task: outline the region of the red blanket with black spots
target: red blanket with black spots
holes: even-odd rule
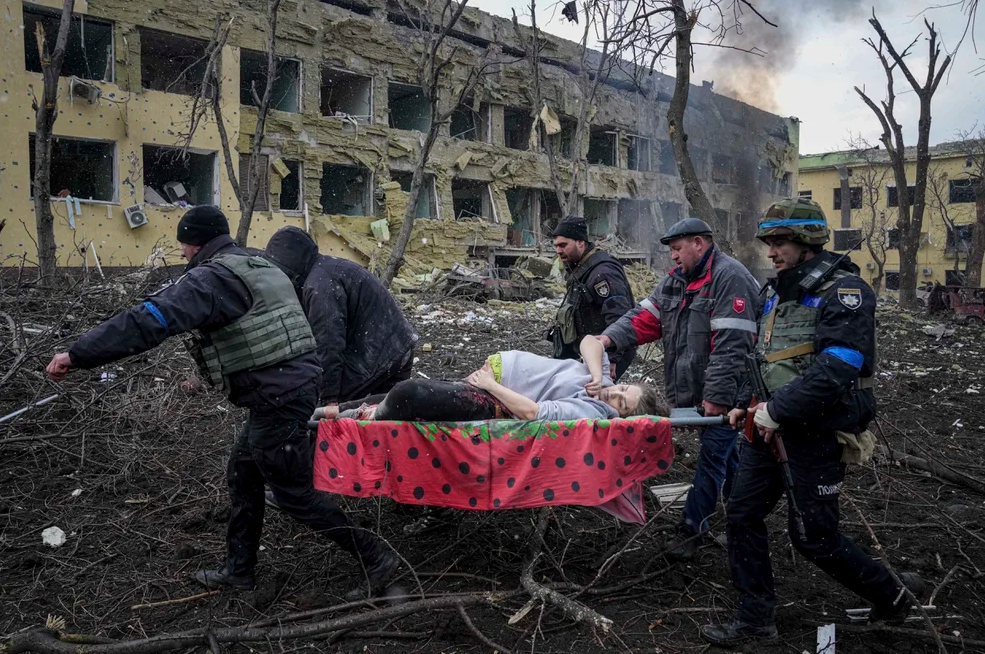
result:
[[[670,424],[666,419],[645,416],[628,419],[548,422],[504,420],[469,423],[418,423],[341,419],[319,423],[314,465],[314,484],[318,490],[355,497],[385,495],[401,503],[479,510],[491,510],[561,505],[596,506],[627,522],[645,522],[640,482],[668,470],[674,458]]]

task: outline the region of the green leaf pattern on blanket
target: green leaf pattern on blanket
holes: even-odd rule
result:
[[[442,437],[466,439],[475,441],[488,442],[492,439],[513,440],[527,440],[545,438],[555,439],[561,436],[566,429],[573,429],[579,422],[592,422],[597,429],[606,430],[615,422],[621,419],[591,421],[582,419],[550,422],[535,421],[497,420],[472,423],[438,422],[429,423],[417,422],[409,422],[424,438],[433,443]],[[359,426],[365,426],[372,421],[358,421]],[[657,420],[650,419],[650,424],[656,424]],[[639,416],[633,420],[640,420]]]

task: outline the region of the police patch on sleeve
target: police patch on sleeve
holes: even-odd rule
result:
[[[861,293],[861,289],[851,288],[839,288],[837,291],[838,300],[848,309],[855,310],[862,304]]]
[[[594,285],[594,289],[599,296],[603,298],[609,296],[610,290],[607,280],[603,280],[598,282]]]

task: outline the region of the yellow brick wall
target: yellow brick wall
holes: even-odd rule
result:
[[[945,272],[954,268],[954,255],[945,252],[947,229],[940,210],[931,203],[929,183],[928,184],[928,200],[924,214],[921,245],[918,254],[917,284],[927,281],[945,283]],[[841,210],[834,209],[834,188],[840,188],[839,172],[832,167],[818,168],[801,168],[799,178],[799,191],[812,191],[812,198],[822,206],[832,231],[841,227]],[[862,165],[849,165],[853,175],[849,178],[849,187],[863,186],[863,208],[851,210],[851,227],[867,230],[872,221],[872,214],[866,203],[865,186],[860,180],[865,173]],[[966,179],[965,155],[936,158],[932,159],[931,172],[946,174],[948,179]],[[877,176],[885,169],[886,175],[881,186],[877,210],[885,213],[885,225],[889,228],[896,227],[897,207],[888,207],[886,184],[896,184],[891,170],[887,165],[875,168]],[[957,225],[970,224],[975,220],[975,203],[946,203],[949,218]],[[861,250],[850,253],[851,260],[860,266],[863,278],[871,282],[877,271],[866,266],[873,259],[863,242]],[[885,272],[899,271],[899,251],[887,249]],[[907,162],[907,180],[912,185],[915,175],[915,162]],[[963,271],[965,264],[962,254],[958,267]],[[924,269],[930,269],[930,274],[924,274]],[[833,248],[834,237],[828,247]]]

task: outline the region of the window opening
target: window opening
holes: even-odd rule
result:
[[[391,128],[427,132],[430,126],[431,116],[431,106],[421,87],[410,85],[390,82],[388,88],[389,124]]]
[[[321,181],[321,201],[323,213],[356,216],[372,215],[370,208],[369,194],[371,175],[369,170],[361,167],[331,164],[325,163],[323,167],[323,175]]]
[[[294,113],[300,112],[300,60],[279,57],[275,57],[276,72],[271,94],[271,109]],[[267,64],[267,53],[259,52],[242,49],[240,53],[240,104],[251,106],[258,106],[253,97],[253,88],[258,99],[262,100],[266,86]]]
[[[419,193],[415,216],[418,219],[437,219],[437,208],[435,198],[435,176],[431,174],[425,174],[422,181],[422,185]],[[411,189],[413,176],[413,172],[397,171],[390,171],[391,180],[399,182],[402,192],[409,193]]]
[[[52,144],[52,155],[50,171],[50,190],[53,197],[64,197],[68,195],[83,200],[91,200],[109,202],[116,201],[117,187],[115,158],[116,142],[55,137]],[[33,196],[33,190],[35,163],[35,134],[30,134],[29,139],[29,161]]]
[[[187,95],[194,95],[198,93],[203,82],[207,63],[205,54],[207,46],[205,41],[154,30],[140,28],[140,46],[141,84],[143,89]]]
[[[68,39],[60,76],[73,76],[88,80],[113,81],[113,26],[110,22],[94,19],[81,14],[72,14]],[[48,52],[52,51],[56,42],[60,18],[60,11],[55,12],[25,5],[23,9],[25,64],[26,71],[41,73],[42,69],[38,49],[36,31],[38,24],[42,27]]]
[[[320,94],[321,100],[321,115],[326,116],[339,116],[350,117],[360,122],[367,123],[372,122],[373,108],[373,81],[371,77],[332,68],[322,68]]]
[[[166,147],[151,145],[142,145],[144,203],[151,205],[164,205],[189,206],[205,204],[216,204],[214,188],[215,153],[183,152],[181,148]]]

